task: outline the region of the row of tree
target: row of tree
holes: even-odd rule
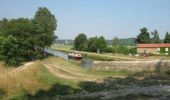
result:
[[[104,51],[105,48],[107,48],[107,44],[105,38],[103,36],[97,37],[97,36],[89,38],[89,40],[86,35],[87,34],[81,33],[79,34],[77,34],[79,35],[75,37],[74,42],[74,49],[82,51],[86,51],[95,52],[100,51],[100,52]]]
[[[3,20],[0,20],[0,59],[5,61],[8,64],[13,65],[17,65],[21,64],[22,61],[33,60],[31,59],[36,59],[40,58],[44,56],[44,48],[51,45],[55,39],[56,37],[54,34],[55,29],[56,31],[56,21],[55,17],[48,9],[44,7],[40,7],[36,13],[33,19],[22,18],[14,19],[8,19],[4,18]]]
[[[139,34],[136,39],[136,42],[139,43],[144,43],[142,44],[151,43],[161,43],[162,42],[159,37],[159,34],[157,30],[152,31],[154,32],[149,33],[147,29],[148,28],[143,27],[145,28],[140,29],[141,32]],[[163,41],[165,43],[170,43],[170,34],[167,32]]]

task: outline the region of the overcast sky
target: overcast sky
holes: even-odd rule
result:
[[[79,33],[86,33],[89,37],[97,35],[103,35],[106,39],[111,39],[115,36],[119,36],[117,37],[122,38],[136,37],[140,33],[139,29],[143,27],[148,27],[149,32],[157,29],[162,39],[166,33],[164,32],[170,31],[170,0],[0,0],[0,17],[1,19],[5,17],[8,18],[17,18],[22,17],[29,18],[33,18],[34,15],[38,7],[47,7],[56,17],[58,22],[57,23],[58,27],[57,28],[56,35],[61,39],[72,39]]]

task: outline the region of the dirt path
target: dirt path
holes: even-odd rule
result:
[[[61,78],[66,79],[72,80],[75,79],[73,80],[86,81],[92,81],[98,79],[98,77],[93,75],[89,75],[84,73],[76,72],[78,71],[73,71],[63,68],[59,67],[59,66],[54,64],[50,64],[42,63],[45,67],[46,65],[46,69],[47,67],[49,71],[55,75]]]
[[[23,65],[19,67],[12,71],[15,72],[21,71],[25,69],[35,63],[33,62],[30,62],[26,63]]]

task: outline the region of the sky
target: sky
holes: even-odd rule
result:
[[[27,18],[33,18],[38,7],[46,7],[50,10],[52,14],[54,14],[57,20],[57,29],[54,33],[61,39],[73,39],[80,33],[85,33],[89,37],[95,36],[99,36],[103,35],[106,39],[112,39],[113,37],[126,38],[136,37],[140,32],[140,28],[146,27],[148,30],[150,32],[157,29],[159,33],[161,38],[164,38],[165,33],[168,31],[170,32],[170,0],[0,0],[0,19],[4,18],[4,17],[9,19],[22,17]]]

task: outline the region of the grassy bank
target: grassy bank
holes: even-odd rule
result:
[[[18,69],[16,68],[6,68],[2,63],[0,66],[0,72],[1,70],[0,77],[0,90],[2,91],[1,94],[3,93],[3,95],[1,95],[1,99],[8,100],[12,99],[16,99],[16,100],[24,98],[23,96],[27,93],[28,94],[34,95],[37,91],[41,89],[43,90],[47,90],[53,84],[58,80],[53,76],[53,75],[49,73],[45,67],[38,61],[36,62],[27,68],[23,69],[16,70]]]
[[[170,85],[169,76],[168,78],[168,73],[158,74],[154,72],[142,72],[134,73],[127,71],[124,70],[114,71],[109,70],[105,71],[93,69],[85,69],[79,66],[74,64],[75,63],[68,62],[60,58],[54,57],[50,57],[43,60],[34,62],[33,64],[28,67],[16,71],[15,72],[16,68],[7,68],[2,65],[4,64],[1,64],[0,71],[1,71],[0,76],[0,99],[7,100],[43,100],[68,99],[72,98],[73,100],[77,99],[81,99],[79,97],[80,95],[82,96],[85,92],[87,96],[83,96],[83,100],[89,99],[90,100],[98,99],[99,96],[95,96],[90,93],[94,93],[97,95],[101,95],[97,93],[104,92],[109,93],[111,93],[108,91],[116,91],[120,89],[125,89],[129,87],[137,86],[138,88],[148,86],[159,85],[157,86],[164,85]],[[76,97],[76,93],[81,94]],[[114,94],[109,94],[112,95]],[[71,95],[72,97],[69,96]]]
[[[33,64],[25,68],[18,70],[16,69],[18,68],[12,68],[4,67],[2,63],[1,62],[0,69],[1,73],[0,74],[0,99],[9,100],[37,100],[45,100],[44,97],[48,100],[52,97],[59,95],[71,94],[76,93],[80,91],[83,91],[81,87],[80,88],[80,83],[84,81],[93,81],[98,79],[102,79],[106,77],[115,76],[125,76],[129,74],[129,72],[125,71],[97,71],[94,69],[87,70],[80,67],[79,66],[59,58],[54,57],[50,57],[43,60],[34,62]]]
[[[79,51],[80,52],[85,56],[91,58],[95,59],[93,60],[107,61],[118,61],[123,60],[130,61],[138,59],[138,58],[131,57],[119,55],[115,55],[109,54],[110,55],[103,53],[101,54],[89,52]],[[66,53],[75,52],[75,50],[71,50],[71,49],[67,47],[67,46],[66,44],[63,48],[61,47],[59,46],[61,45],[52,45],[51,48],[55,50],[61,51]],[[139,60],[141,60],[140,58]]]

